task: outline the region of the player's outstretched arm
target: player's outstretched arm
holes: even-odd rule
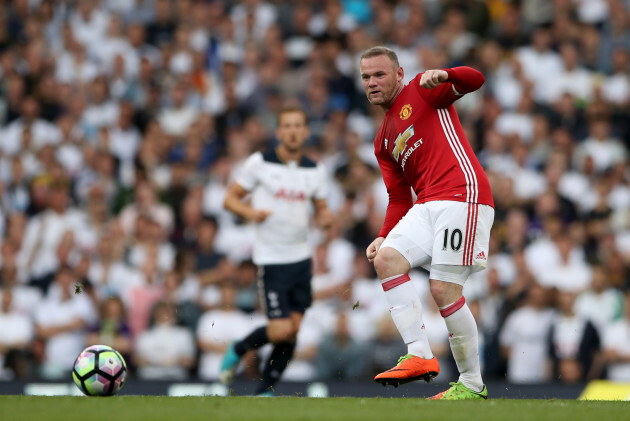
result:
[[[425,71],[422,75],[419,83],[421,87],[428,89],[436,88],[446,81],[450,82],[455,88],[460,95],[475,91],[481,87],[485,81],[483,74],[477,70],[473,68],[465,66],[461,66],[448,69],[434,69]]]
[[[485,79],[481,72],[470,67],[463,66],[445,69],[436,69],[428,70],[420,75],[420,79],[418,83],[420,94],[427,102],[437,108],[446,108],[463,95],[478,89],[483,85]]]
[[[452,84],[459,95],[463,95],[477,90],[484,84],[485,78],[481,72],[473,68],[466,66],[461,66],[443,70],[448,74],[448,81]]]
[[[242,218],[256,222],[262,222],[272,213],[267,210],[256,209],[243,201],[248,193],[240,184],[233,182],[228,188],[224,202],[224,208],[241,217]]]

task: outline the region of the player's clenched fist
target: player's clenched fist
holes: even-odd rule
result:
[[[431,89],[435,88],[448,79],[448,73],[443,70],[438,69],[436,70],[427,70],[422,74],[420,82],[420,86],[424,88]]]
[[[370,263],[373,263],[375,257],[379,250],[381,245],[385,239],[384,237],[378,237],[367,247],[366,251],[366,255]]]

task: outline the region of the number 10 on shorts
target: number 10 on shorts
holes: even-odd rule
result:
[[[444,232],[443,245],[442,250],[447,250],[449,243],[452,251],[458,252],[461,247],[463,240],[463,235],[460,229],[455,229],[450,232],[450,229],[446,228]]]

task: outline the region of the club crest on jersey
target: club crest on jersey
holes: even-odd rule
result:
[[[409,118],[410,117],[412,112],[412,108],[410,104],[405,104],[401,109],[399,116],[401,120],[405,120]]]

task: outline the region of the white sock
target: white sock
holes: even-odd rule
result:
[[[408,353],[426,359],[432,359],[433,355],[428,340],[422,316],[422,305],[418,294],[415,288],[411,282],[408,274],[404,274],[391,277],[381,280],[382,286],[386,296],[389,305],[392,318],[405,343],[408,347]]]
[[[476,392],[481,392],[484,386],[481,374],[478,349],[478,334],[476,322],[469,308],[465,302],[465,298],[461,297],[458,301],[447,306],[440,308],[440,313],[444,318],[449,334],[449,343],[460,374],[459,380],[467,387]]]

